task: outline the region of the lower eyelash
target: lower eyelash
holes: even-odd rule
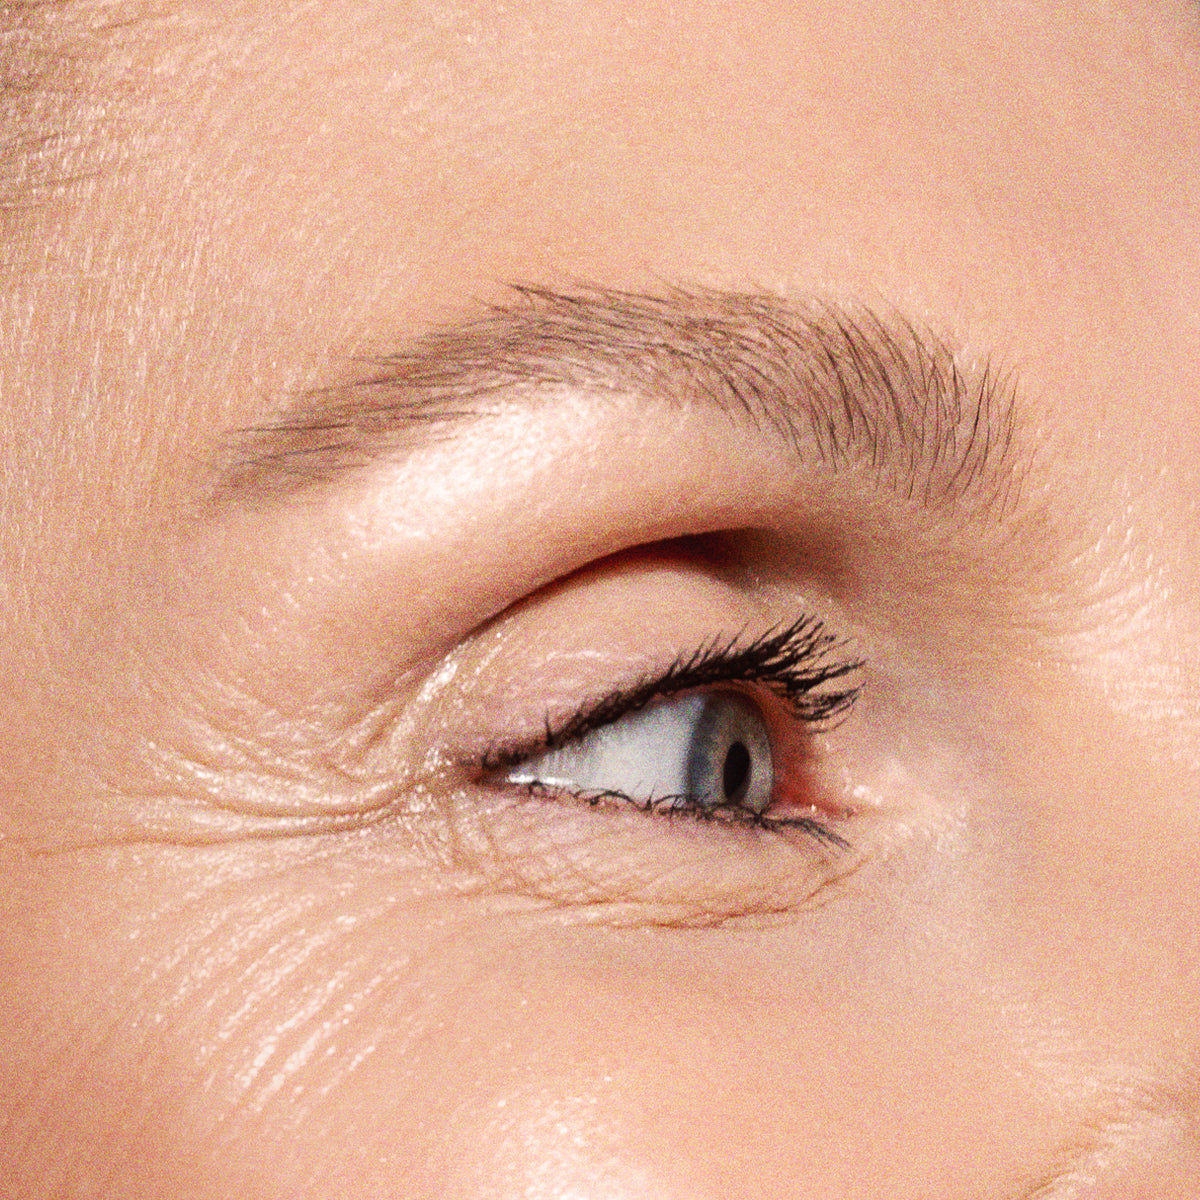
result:
[[[565,798],[592,808],[627,807],[661,818],[688,820],[701,824],[724,825],[773,832],[791,830],[802,832],[822,844],[843,851],[852,850],[851,844],[824,822],[809,814],[793,816],[777,816],[735,803],[701,805],[693,796],[681,795],[639,798],[614,790],[576,790],[534,782],[511,785],[512,789],[532,798],[544,800],[559,800]]]

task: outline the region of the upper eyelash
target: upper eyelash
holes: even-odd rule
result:
[[[490,775],[517,765],[532,756],[559,748],[652,703],[694,688],[738,682],[762,684],[782,698],[800,721],[813,728],[824,728],[851,709],[861,690],[861,682],[830,688],[856,674],[864,665],[861,659],[837,657],[844,644],[819,618],[805,616],[786,626],[774,628],[741,646],[741,633],[726,639],[716,637],[687,656],[680,656],[661,673],[614,691],[556,725],[548,714],[541,738],[519,744],[495,747],[485,753],[482,763],[484,773]]]

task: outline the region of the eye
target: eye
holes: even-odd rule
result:
[[[503,782],[595,799],[618,798],[653,811],[687,811],[697,815],[742,814],[759,817],[769,812],[776,797],[775,761],[766,720],[754,703],[740,692],[695,693],[659,701],[517,765],[503,776]]]
[[[580,660],[563,658],[561,695],[536,718],[533,704],[511,721],[521,732],[461,756],[459,769],[472,786],[453,793],[448,836],[454,860],[503,889],[571,905],[610,905],[634,919],[646,904],[659,920],[708,923],[741,914],[780,912],[806,904],[861,863],[864,850],[842,835],[871,830],[847,792],[841,754],[848,742],[834,731],[849,719],[864,682],[864,662],[846,637],[810,615],[747,638],[746,631],[714,634],[663,664],[650,657],[607,690],[589,693],[579,688]],[[559,669],[548,655],[541,668],[551,675]]]
[[[819,620],[805,618],[743,644],[738,637],[712,640],[660,671],[582,707],[563,721],[547,716],[542,738],[492,747],[478,777],[503,790],[520,789],[531,795],[576,799],[593,807],[627,805],[652,814],[771,829],[786,827],[806,831],[829,845],[845,844],[819,817],[847,815],[844,806],[817,803],[812,760],[813,734],[832,727],[849,714],[860,687],[854,680],[863,665]]]

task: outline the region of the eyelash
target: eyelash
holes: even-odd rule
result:
[[[762,686],[784,703],[791,717],[812,734],[830,729],[847,716],[861,691],[861,683],[850,681],[864,666],[862,660],[844,656],[844,645],[819,619],[806,616],[787,626],[770,630],[744,645],[741,633],[727,640],[716,638],[687,655],[681,656],[660,673],[614,691],[557,723],[547,715],[544,732],[538,738],[489,748],[478,765],[480,778],[492,779],[534,757],[557,749],[654,703],[694,690],[734,684]],[[656,814],[685,817],[704,822],[720,821],[768,830],[797,829],[830,846],[848,850],[848,843],[824,822],[810,815],[779,818],[747,808],[708,808],[680,803],[681,797],[662,797],[645,802],[619,792],[587,792],[573,798],[597,806],[614,799]],[[530,783],[519,785],[530,795],[557,794],[557,790]]]

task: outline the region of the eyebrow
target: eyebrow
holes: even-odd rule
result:
[[[221,499],[296,495],[359,475],[374,464],[452,435],[455,425],[482,420],[512,402],[544,406],[581,392],[634,396],[659,404],[716,408],[733,420],[771,431],[800,462],[833,471],[866,470],[881,487],[931,509],[971,499],[971,510],[993,516],[1008,509],[1020,481],[1014,447],[1016,385],[1012,372],[998,372],[990,361],[967,363],[953,344],[899,317],[815,302],[800,305],[767,294],[682,289],[646,294],[591,287],[562,292],[532,285],[511,285],[511,299],[460,323],[432,330],[396,351],[357,360],[349,381],[309,390],[287,402],[277,419],[235,433],[228,443],[214,495]]]

